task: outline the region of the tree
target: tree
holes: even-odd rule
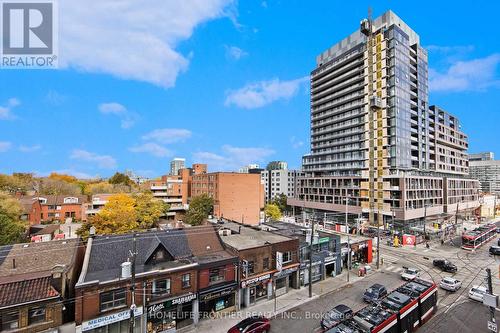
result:
[[[5,193],[0,192],[0,245],[6,245],[25,241],[25,233],[26,229],[24,224],[20,220],[19,218],[23,211],[19,201]]]
[[[61,174],[54,172],[52,172],[49,176],[48,178],[56,180],[60,180],[69,183],[77,183],[78,181],[79,180],[75,177],[70,175],[65,174]]]
[[[107,181],[111,184],[121,184],[129,186],[133,185],[132,184],[130,177],[122,173],[118,172],[117,172]]]
[[[10,193],[14,193],[18,192],[25,193],[28,191],[33,190],[33,186],[35,182],[32,174],[26,173],[13,173],[12,175],[0,174],[0,191],[2,191]]]
[[[270,204],[266,204],[265,209],[264,207],[265,216],[273,220],[279,220],[282,216],[281,212],[279,208],[276,204],[268,203]]]
[[[157,226],[159,219],[166,214],[169,209],[169,205],[165,203],[161,200],[156,199],[151,192],[145,192],[134,195],[135,203],[135,208],[137,215],[137,221],[139,228],[144,229],[149,229]]]
[[[281,213],[285,213],[283,212],[287,211],[287,197],[286,195],[282,193],[273,198],[270,203],[271,203],[278,206]]]
[[[38,181],[38,192],[42,195],[76,195],[81,194],[81,189],[79,185],[75,183],[69,183],[63,180],[51,178],[43,178]]]
[[[203,222],[213,210],[214,201],[212,197],[207,194],[203,194],[192,198],[190,203],[189,208],[186,214],[186,223],[193,225],[199,225],[203,223]]]

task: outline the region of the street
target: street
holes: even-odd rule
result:
[[[281,314],[272,320],[272,332],[314,332],[320,329],[321,314],[338,304],[344,304],[356,311],[365,306],[361,296],[365,289],[375,283],[380,283],[386,286],[389,291],[394,289],[403,283],[400,276],[404,266],[418,268],[421,272],[421,278],[439,283],[444,276],[452,276],[462,282],[462,287],[459,291],[452,293],[439,289],[438,295],[438,310],[432,319],[421,328],[421,332],[455,332],[459,329],[464,332],[478,332],[487,331],[486,327],[489,316],[488,308],[468,298],[468,292],[472,285],[485,285],[485,270],[488,266],[492,271],[494,291],[497,295],[500,291],[499,269],[500,257],[494,257],[487,254],[490,245],[496,242],[496,238],[474,252],[468,252],[459,248],[460,240],[458,237],[453,244],[438,245],[433,243],[429,249],[421,245],[417,247],[409,247],[391,248],[385,245],[381,245],[381,257],[384,263],[380,270],[353,284],[336,292],[328,293],[313,301],[305,303]],[[432,267],[432,259],[443,258],[448,259],[458,266],[458,271],[454,274],[445,273]]]

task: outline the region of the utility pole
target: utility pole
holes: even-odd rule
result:
[[[486,268],[487,275],[488,293],[491,295],[493,295],[492,279],[491,272],[490,268]],[[489,307],[490,311],[490,321],[493,323],[495,323],[495,307],[491,306]]]
[[[309,298],[312,298],[312,275],[313,257],[313,249],[314,231],[315,233],[314,227],[315,223],[314,222],[314,215],[313,218],[311,220],[311,229],[310,246],[309,265]]]
[[[378,270],[380,266],[380,226],[377,222],[377,260],[376,264]],[[380,212],[379,213],[380,215]]]
[[[131,254],[132,259],[131,276],[131,284],[130,288],[131,294],[131,304],[130,308],[129,329],[129,333],[133,333],[134,332],[135,322],[135,311],[136,307],[135,300],[135,286],[136,262],[137,248],[136,239],[136,235],[134,235],[133,238],[133,250]]]
[[[423,224],[424,240],[427,245],[427,238],[426,229],[427,213],[427,204],[425,200],[424,201],[424,226]]]
[[[350,239],[350,235],[348,223],[348,199],[347,192],[346,190],[346,194],[345,221],[347,237],[348,254],[347,259],[347,282],[349,282],[350,278],[350,274],[349,272],[351,264],[351,252]]]

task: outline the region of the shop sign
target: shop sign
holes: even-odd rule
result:
[[[283,260],[283,253],[281,252],[276,252],[276,270],[280,271],[282,270]]]
[[[148,316],[151,317],[155,316],[155,314],[169,308],[174,305],[182,304],[190,302],[198,297],[197,296],[196,294],[191,293],[180,297],[168,300],[161,303],[155,304],[148,307]]]
[[[234,291],[236,288],[237,287],[233,286],[220,290],[221,291],[210,292],[206,294],[200,295],[200,301],[207,301],[218,298],[223,297],[229,295],[234,292]]]
[[[333,262],[337,259],[336,258],[335,256],[328,256],[330,257],[325,257],[324,262],[325,260],[325,264]]]
[[[290,274],[298,270],[298,267],[293,267],[291,268],[285,269],[280,272],[275,273],[274,276],[274,277],[279,278],[281,278]]]
[[[81,326],[82,332],[109,325],[118,322],[130,319],[130,310],[126,310],[120,312],[101,317],[87,321],[83,322]],[[134,317],[141,316],[143,313],[143,307],[139,307],[134,310]]]
[[[321,238],[320,238],[314,241],[313,242],[314,245],[319,244],[328,243],[330,239],[329,237],[323,237]]]
[[[269,273],[258,277],[252,278],[241,282],[241,286],[242,288],[246,288],[247,286],[251,286],[259,283],[260,282],[267,280],[271,278],[271,274]]]

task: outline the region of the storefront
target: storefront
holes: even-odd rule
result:
[[[232,282],[214,287],[209,288],[199,291],[199,299],[200,317],[205,318],[209,316],[214,312],[225,311],[231,311],[235,309],[235,302],[237,287],[237,282]]]
[[[313,283],[319,281],[323,279],[323,263],[322,258],[315,255],[313,258],[312,275],[312,281]],[[309,284],[309,263],[301,263],[300,270],[300,284],[301,286],[305,286]]]
[[[289,291],[289,288],[296,288],[297,286],[296,284],[297,274],[300,264],[295,264],[290,266],[284,267],[281,271],[274,274],[274,280],[275,296],[278,297],[285,294]]]
[[[242,293],[243,297],[243,306],[247,307],[252,305],[263,299],[270,299],[272,296],[272,287],[271,273],[268,273],[252,278],[247,279],[241,282]]]
[[[329,255],[324,258],[325,276],[328,277],[334,277],[339,273],[340,267],[338,267],[338,257],[335,255]]]
[[[76,332],[97,333],[129,333],[129,328],[130,310],[127,309],[125,310],[82,322],[81,326],[76,327]],[[134,312],[136,319],[136,326],[133,332],[140,333],[141,331],[141,321],[140,319],[143,314],[143,307],[137,307]]]
[[[198,304],[197,295],[193,293],[189,293],[182,296],[173,298],[150,305],[147,308],[147,316],[146,333],[175,333],[177,329],[186,327],[194,323],[194,320],[198,318]]]

